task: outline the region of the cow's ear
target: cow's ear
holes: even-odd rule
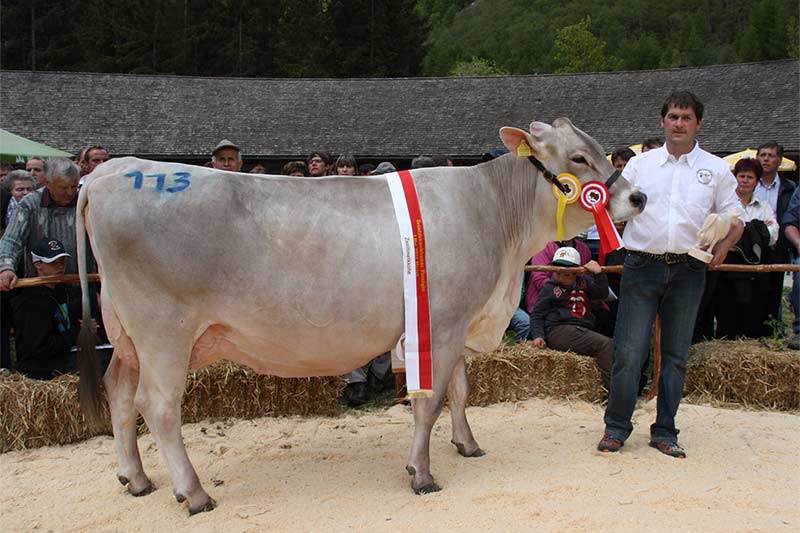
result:
[[[518,128],[510,127],[504,127],[500,129],[500,136],[503,143],[511,153],[521,157],[526,157],[530,155],[535,155],[539,152],[536,149],[534,141],[528,133]]]
[[[530,126],[530,132],[533,137],[538,139],[539,138],[553,128],[552,126],[546,123],[540,122],[532,122]]]

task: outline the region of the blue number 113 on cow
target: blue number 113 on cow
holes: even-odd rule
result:
[[[149,174],[144,174],[139,171],[135,171],[125,174],[125,177],[134,178],[134,189],[142,189],[145,177],[155,179],[155,191],[160,192],[176,193],[189,187],[191,174],[188,172],[175,172],[170,175],[172,183],[171,186],[165,187],[167,174],[163,173]]]

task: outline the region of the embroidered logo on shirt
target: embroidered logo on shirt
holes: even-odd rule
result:
[[[712,178],[712,174],[710,170],[706,169],[699,169],[696,174],[697,179],[701,184],[708,185]]]
[[[587,296],[585,292],[581,290],[575,289],[569,294],[569,305],[568,303],[570,314],[575,318],[582,319],[586,316],[587,310],[586,304]]]
[[[558,298],[560,298],[563,293],[563,291],[560,287],[556,286],[553,290],[554,295]]]

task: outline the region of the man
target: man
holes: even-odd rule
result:
[[[37,157],[30,157],[26,163],[25,168],[32,176],[34,185],[34,189],[38,189],[44,187],[45,183],[44,172],[43,168],[44,164],[44,159]]]
[[[645,153],[649,151],[663,146],[663,139],[660,137],[651,137],[643,139],[642,144],[641,153]]]
[[[800,187],[798,187],[793,194],[791,200],[782,220],[783,227],[785,236],[790,246],[793,264],[800,264]],[[794,316],[792,327],[793,335],[788,344],[790,349],[800,350],[800,272],[793,272],[793,284],[790,296],[790,302]]]
[[[17,361],[17,369],[32,379],[50,379],[59,374],[75,371],[76,367],[75,355],[71,350],[77,337],[78,328],[77,319],[80,309],[80,302],[71,301],[63,285],[49,284],[46,285],[20,289],[11,300]],[[56,239],[44,238],[33,245],[30,255],[38,276],[64,275],[68,255],[61,241]]]
[[[99,145],[94,145],[85,150],[82,161],[83,175],[90,174],[96,167],[109,159],[109,153],[105,148]]]
[[[4,161],[0,161],[0,183],[3,183],[2,182],[9,173],[14,170],[14,167],[10,164]]]
[[[743,232],[742,214],[736,190],[736,181],[725,161],[701,149],[695,139],[702,125],[703,103],[689,91],[677,91],[668,96],[660,113],[667,144],[632,159],[624,169],[623,176],[655,201],[626,225],[623,239],[627,250],[620,290],[620,298],[614,338],[615,351],[609,400],[605,414],[605,434],[596,448],[603,452],[618,452],[633,429],[631,418],[635,407],[643,364],[649,352],[652,327],[656,314],[660,312],[662,328],[661,341],[662,362],[659,382],[656,420],[650,429],[650,446],[671,457],[685,458],[686,454],[678,444],[675,418],[682,395],[687,360],[698,307],[703,293],[706,265],[687,254],[697,243],[697,232],[702,228],[707,216],[713,213],[729,214],[732,220],[728,233],[713,247],[711,265],[720,265]]]
[[[778,171],[783,155],[783,147],[773,140],[759,146],[757,150],[757,158],[762,168],[762,175],[754,193],[754,198],[761,203],[767,203],[772,209],[776,216],[776,220],[781,224],[778,241],[767,253],[764,262],[773,263],[789,263],[791,258],[790,254],[791,248],[786,238],[782,222],[793,193],[796,187],[795,183],[787,179],[780,179]],[[784,272],[769,273],[769,285],[767,297],[769,313],[777,320],[781,315]]]
[[[242,165],[241,150],[237,145],[226,139],[224,139],[217,144],[212,153],[212,167],[216,169],[234,172],[240,172]]]
[[[21,254],[25,254],[25,261],[20,274],[27,276],[35,276],[37,272],[33,265],[30,255],[24,251],[32,249],[33,245],[45,237],[57,239],[63,243],[70,258],[66,265],[66,272],[70,274],[77,273],[76,253],[75,217],[78,183],[80,176],[79,168],[69,159],[61,157],[52,157],[45,160],[44,171],[47,183],[45,187],[24,197],[15,210],[15,215],[0,240],[0,291],[13,290],[17,280],[16,266]]]
[[[308,168],[309,176],[314,178],[326,176],[331,174],[334,162],[332,157],[328,152],[322,151],[315,151],[309,155],[306,161]]]
[[[611,155],[611,161],[616,170],[621,172],[624,168],[629,160],[636,156],[636,153],[631,149],[627,147],[622,147],[613,151]]]

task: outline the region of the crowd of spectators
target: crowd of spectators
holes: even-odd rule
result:
[[[75,222],[76,194],[84,176],[110,158],[107,149],[95,144],[82,149],[74,159],[30,157],[23,165],[0,164],[3,198],[1,218],[3,236],[0,242],[0,295],[2,299],[2,368],[14,368],[34,378],[46,379],[62,372],[73,371],[75,334],[80,315],[80,293],[75,286],[55,285],[13,290],[17,278],[77,272]],[[583,266],[588,275],[536,272],[524,275],[520,304],[508,326],[518,341],[594,356],[605,386],[608,390],[613,354],[613,336],[620,276],[599,274],[599,237],[594,226],[586,234],[560,242],[551,242],[531,257],[529,264]],[[795,184],[776,173],[784,149],[772,141],[759,147],[757,159],[741,159],[733,170],[746,223],[745,234],[726,259],[728,263],[748,264],[797,262],[800,255],[799,202]],[[783,274],[709,272],[695,330],[694,342],[705,339],[770,336],[781,315]],[[397,165],[389,161],[359,164],[353,155],[344,153],[335,158],[319,149],[304,159],[285,162],[280,174],[297,177],[374,176],[396,171]],[[346,375],[345,399],[351,406],[366,403],[369,393],[394,387],[389,352]],[[213,148],[208,166],[225,171],[241,172],[243,165],[242,149],[226,138]],[[444,155],[420,156],[411,160],[411,168],[453,165],[452,159]],[[625,146],[611,153],[611,163],[621,172],[636,154]],[[795,273],[792,303],[795,317],[790,347],[800,348],[797,302],[798,280]],[[663,146],[663,139],[656,137],[643,140],[642,153]],[[624,248],[606,257],[606,264],[622,264],[625,258]],[[255,161],[247,172],[267,174],[267,164]],[[92,288],[93,316],[103,325],[97,309],[97,287]],[[505,149],[484,153],[483,162],[505,154]],[[15,362],[11,358],[10,333],[15,338]],[[90,256],[90,270],[96,266]]]

